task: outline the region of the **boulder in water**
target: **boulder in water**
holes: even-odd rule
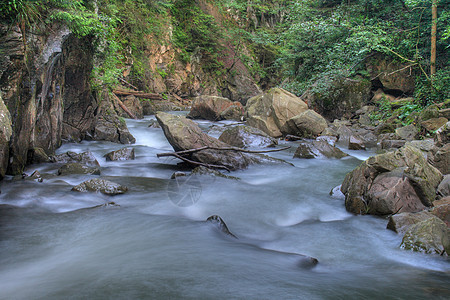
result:
[[[104,179],[96,178],[97,179],[92,179],[84,182],[72,188],[72,191],[83,192],[99,192],[108,195],[115,195],[122,194],[128,191],[127,187]]]
[[[81,153],[77,153],[70,151],[67,152],[59,155],[56,155],[52,157],[52,161],[55,163],[80,163],[89,166],[100,166],[100,165],[93,154],[89,151]]]
[[[122,149],[110,152],[103,156],[106,158],[106,161],[115,161],[134,160],[135,158],[135,152],[134,148],[122,148]]]
[[[100,175],[100,171],[99,167],[95,167],[89,166],[79,163],[69,163],[62,166],[58,169],[58,175],[66,175],[79,174]]]
[[[206,221],[212,224],[221,232],[227,235],[237,239],[237,237],[229,231],[228,227],[227,226],[221,217],[217,215],[213,215],[209,217],[208,217]]]
[[[310,142],[306,141],[301,141],[293,157],[296,158],[324,158],[322,157],[331,158],[338,158],[338,159],[349,155],[345,153],[338,148],[329,144],[329,143],[323,140],[315,140]]]
[[[320,115],[314,111],[309,109],[289,119],[283,127],[281,127],[282,134],[289,134],[304,137],[315,137],[322,133],[327,127],[327,121]]]
[[[387,229],[393,230],[395,232],[403,234],[413,225],[433,217],[433,214],[426,211],[419,212],[413,213],[408,212],[392,215],[390,217],[387,225]]]
[[[278,143],[277,139],[271,137],[261,130],[250,126],[240,125],[226,129],[218,139],[223,142],[232,146],[241,148],[258,147],[271,147],[277,145]]]

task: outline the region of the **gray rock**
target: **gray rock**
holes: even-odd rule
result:
[[[350,149],[348,150],[365,150],[366,148],[363,141],[358,137],[354,135],[350,136],[348,148]]]
[[[241,103],[237,102],[233,102],[226,98],[215,96],[202,95],[195,98],[192,104],[191,109],[187,117],[194,119],[204,119],[208,120],[217,121],[226,119],[231,120],[239,120],[243,117],[244,109]]]
[[[100,175],[100,169],[97,167],[93,167],[89,166],[79,163],[69,163],[62,166],[58,169],[58,175],[66,175],[79,174]]]
[[[89,166],[100,166],[100,165],[92,153],[89,151],[81,153],[77,153],[69,151],[68,152],[58,155],[56,155],[52,157],[51,158],[54,163],[78,163],[83,164]]]
[[[386,140],[382,140],[381,144],[381,148],[384,149],[390,149],[394,148],[396,149],[400,148],[404,146],[406,142],[405,140],[392,140],[384,139]]]
[[[413,225],[433,217],[433,214],[426,211],[422,211],[414,213],[408,212],[404,212],[399,214],[391,215],[387,225],[387,229],[393,230],[395,232],[403,234]]]
[[[438,196],[443,198],[449,196],[450,196],[450,174],[446,174],[443,179],[438,186],[437,190],[436,192]]]
[[[106,195],[115,195],[122,194],[128,191],[127,187],[104,179],[96,178],[97,179],[92,179],[84,182],[72,188],[72,191],[83,192],[98,192],[102,193]]]
[[[134,160],[135,158],[135,152],[134,148],[122,148],[122,149],[110,152],[103,156],[106,158],[106,161],[115,161]]]
[[[444,222],[438,218],[434,216],[409,227],[404,236],[400,248],[407,250],[411,250],[431,254],[448,255],[450,252],[450,242],[449,235],[450,233],[448,228]]]
[[[241,125],[239,126],[235,126],[227,129],[220,135],[219,140],[229,145],[241,148],[258,147],[271,147],[277,145],[278,143],[277,139],[271,137],[261,130],[249,126]]]
[[[320,136],[315,139],[318,141],[325,141],[332,146],[336,146],[335,145],[337,141],[337,137],[333,136],[323,135]]]
[[[283,134],[290,134],[299,136],[304,137],[315,137],[322,133],[327,127],[327,121],[320,115],[314,111],[309,109],[287,120],[286,124],[280,128]]]
[[[396,135],[402,139],[409,141],[414,140],[417,136],[419,132],[415,126],[413,124],[398,128],[395,131]]]
[[[430,210],[430,214],[431,213],[442,220],[448,226],[446,227],[450,227],[450,196],[447,196],[447,197],[437,200],[433,202],[434,207]]]
[[[4,177],[7,168],[9,156],[9,143],[11,138],[12,132],[12,124],[9,111],[8,110],[2,99],[1,91],[0,94],[0,181]]]

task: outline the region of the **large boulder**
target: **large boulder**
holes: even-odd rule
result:
[[[175,151],[180,151],[200,148],[206,146],[216,148],[228,148],[231,146],[204,133],[196,123],[184,117],[174,115],[167,113],[159,112],[156,117],[162,128],[167,139]],[[194,161],[210,165],[219,165],[231,170],[243,169],[254,163],[271,162],[277,161],[267,156],[259,155],[253,155],[237,151],[226,151],[214,149],[207,149],[194,152],[185,157]]]
[[[122,194],[128,191],[127,187],[104,179],[96,178],[84,182],[72,188],[72,191],[83,192],[99,192],[106,195],[115,195]]]
[[[450,227],[450,196],[448,196],[442,199],[438,200],[437,200],[433,203],[434,207],[430,210],[430,214],[431,213],[442,220],[448,226],[446,227]]]
[[[450,232],[445,223],[440,219],[434,216],[411,226],[406,232],[401,243],[401,249],[411,250],[431,254],[447,255],[450,254],[450,240],[449,236]]]
[[[438,169],[444,174],[449,174],[450,172],[450,142],[439,148],[432,150],[436,150],[437,151],[432,151],[430,156],[429,158],[429,162]]]
[[[1,92],[0,95],[0,181],[4,177],[7,168],[9,157],[9,143],[12,133],[12,126],[10,114],[1,97]]]
[[[123,104],[127,109],[130,112],[138,119],[142,119],[144,115],[143,112],[143,107],[140,100],[134,96],[132,95],[128,95],[130,96],[127,96],[121,100]],[[130,116],[119,104],[117,100],[116,101],[115,99],[114,104],[115,109],[120,117],[126,118],[130,118]]]
[[[215,96],[202,96],[195,97],[191,109],[187,117],[194,119],[203,119],[215,121],[224,120],[224,119],[231,120],[241,120],[243,116],[244,112],[244,108],[240,102],[233,102],[226,98]]]
[[[321,140],[316,140],[311,142],[305,141],[301,141],[293,157],[296,158],[308,158],[306,159],[313,158],[338,158],[338,159],[349,155],[345,153],[338,148],[329,144],[327,141]]]
[[[271,137],[261,130],[250,126],[240,125],[226,129],[220,136],[219,140],[229,145],[241,148],[258,147],[269,147],[277,145],[278,143],[277,139]]]
[[[302,100],[308,103],[309,106],[330,121],[344,117],[349,119],[353,114],[354,112],[362,108],[370,99],[370,94],[371,84],[369,80],[358,78],[354,79],[342,77],[323,77],[313,84],[302,96]]]
[[[392,215],[390,217],[387,225],[387,229],[393,230],[397,233],[404,234],[411,226],[428,219],[433,217],[432,213],[425,211],[413,213],[408,212]]]
[[[443,177],[441,172],[428,163],[423,154],[419,149],[409,146],[405,146],[395,151],[389,152],[371,157],[346,176],[342,185],[342,191],[346,197],[345,204],[348,211],[359,214],[369,213],[378,214],[389,214],[401,212],[412,212],[421,210],[425,206],[430,207],[436,196],[436,190]],[[424,206],[419,205],[411,199],[418,199],[412,194],[414,192]],[[384,191],[387,181],[392,189],[390,192]],[[379,201],[385,201],[383,211],[376,207],[380,206]],[[400,202],[394,206],[386,204],[393,200]],[[399,195],[395,193],[398,187],[402,191]],[[386,174],[379,178],[376,178],[380,175],[391,171],[391,174]],[[408,201],[404,197],[406,192],[409,196]],[[413,191],[409,187],[408,184],[413,187]],[[401,186],[396,187],[397,183]],[[376,198],[376,202],[372,201]]]
[[[303,137],[313,137],[317,136],[323,132],[327,127],[327,121],[319,114],[312,110],[309,109],[289,119],[286,123],[286,125],[281,128],[282,134],[290,134]]]
[[[281,137],[282,133],[281,128],[285,128],[287,120],[307,110],[308,108],[307,104],[294,95],[280,88],[273,88],[267,92],[251,98],[250,98],[245,106],[248,125],[260,129],[273,137]]]

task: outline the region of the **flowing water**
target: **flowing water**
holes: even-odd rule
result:
[[[112,197],[99,194],[72,192],[70,187],[95,176],[80,175],[56,176],[57,164],[32,165],[26,173],[38,170],[44,175],[44,181],[6,179],[1,184],[0,205],[0,299],[318,299],[448,299],[450,292],[450,266],[448,258],[400,250],[401,236],[385,229],[387,220],[370,216],[355,216],[346,212],[343,199],[330,197],[329,191],[341,183],[345,175],[371,153],[349,152],[352,156],[344,159],[292,159],[296,142],[286,142],[292,149],[270,154],[288,161],[295,165],[258,165],[231,174],[241,180],[207,176],[169,178],[178,168],[175,158],[157,158],[156,153],[172,151],[161,130],[147,127],[152,116],[141,120],[128,120],[129,129],[136,138],[136,161],[106,162],[102,155],[124,147],[114,143],[87,141],[77,144],[65,144],[57,152],[91,150],[100,162],[103,177],[130,187],[128,193]],[[221,216],[237,239],[222,234],[204,220],[214,214]],[[303,268],[297,265],[297,257],[293,252],[318,258],[319,264],[313,268]],[[85,209],[111,201],[121,205]],[[211,122],[199,122],[203,129],[209,127]]]

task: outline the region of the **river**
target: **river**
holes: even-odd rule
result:
[[[0,280],[0,299],[432,299],[447,299],[450,294],[450,266],[448,258],[400,250],[401,236],[386,229],[387,219],[370,216],[356,216],[346,212],[343,199],[329,196],[330,190],[341,183],[345,175],[372,153],[348,151],[352,156],[342,159],[292,159],[296,142],[283,142],[281,146],[292,145],[291,149],[270,154],[275,157],[284,159],[295,165],[258,165],[229,174],[241,180],[207,176],[169,178],[178,169],[174,158],[157,158],[155,154],[172,150],[161,130],[147,127],[153,115],[141,120],[127,120],[128,127],[136,139],[136,160],[107,163],[102,155],[125,146],[108,142],[88,141],[64,144],[57,152],[91,150],[101,165],[102,177],[128,186],[129,193],[112,197],[100,194],[71,192],[71,187],[96,175],[55,176],[58,166],[54,164],[31,165],[26,171],[27,175],[36,170],[44,174],[44,181],[6,179],[0,183]],[[220,215],[238,240],[222,234],[204,220],[211,215]],[[298,267],[294,252],[318,258],[319,264],[313,268]],[[112,201],[121,206],[83,209]],[[208,128],[212,122],[201,121],[202,128]],[[224,126],[226,121],[215,125]]]

